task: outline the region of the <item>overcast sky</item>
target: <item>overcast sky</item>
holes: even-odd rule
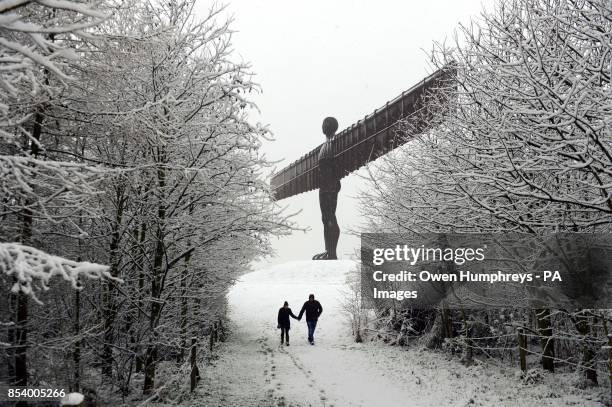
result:
[[[279,160],[278,170],[325,141],[320,126],[324,117],[335,116],[342,130],[398,95],[432,72],[427,55],[434,41],[452,40],[453,33],[459,22],[467,23],[485,7],[490,8],[491,0],[362,1],[340,0],[313,0],[300,2],[283,0],[230,0],[226,11],[235,18],[233,44],[238,57],[251,63],[255,78],[264,91],[253,98],[262,112],[253,119],[269,125],[276,141],[265,144],[264,151],[270,159]],[[272,263],[309,259],[324,249],[317,191],[312,191],[278,202],[292,212],[303,211],[294,219],[303,227],[311,229],[307,233],[296,232],[291,236],[273,240],[277,256]],[[354,197],[361,186],[354,175],[342,180],[337,215],[342,232],[360,223]],[[337,251],[341,258],[349,258],[359,246],[359,240],[342,233]],[[202,1],[200,13],[204,16],[208,3]]]

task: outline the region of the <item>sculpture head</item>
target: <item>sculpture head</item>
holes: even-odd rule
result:
[[[332,138],[335,134],[338,128],[338,124],[337,120],[333,117],[327,117],[323,120],[322,129],[323,133],[325,134],[327,138]]]

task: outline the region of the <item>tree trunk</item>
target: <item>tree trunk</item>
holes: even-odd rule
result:
[[[17,295],[17,311],[15,337],[15,345],[16,349],[15,354],[15,379],[14,384],[17,386],[28,386],[27,355],[27,329],[26,325],[28,320],[28,299],[27,295],[20,291]]]
[[[518,331],[518,343],[519,353],[520,365],[521,371],[526,372],[527,368],[526,355],[526,348],[527,344],[526,343],[526,339],[523,328],[519,328]]]
[[[17,295],[9,295],[8,302],[8,307],[10,318],[10,320],[15,323],[7,328],[7,343],[12,344],[16,344],[15,338],[16,336],[16,323]],[[16,349],[14,347],[7,349],[9,361],[7,369],[8,376],[11,383],[16,378],[15,367],[15,359]],[[13,276],[13,283],[17,283],[18,280]]]
[[[181,332],[181,343],[180,360],[183,361],[184,359],[185,350],[187,345],[187,336],[188,332],[187,328],[188,320],[188,309],[187,286],[187,277],[189,272],[189,268],[191,253],[186,255],[184,262],[184,270],[183,275],[181,281],[181,318],[180,322]],[[190,243],[188,240],[188,246]]]
[[[28,297],[21,290],[16,294],[11,294],[16,296],[16,313],[14,334],[15,346],[14,362],[15,385],[20,386],[27,386],[28,382],[27,361],[27,334],[28,308]],[[32,245],[32,235],[33,217],[32,212],[29,208],[30,202],[26,200],[24,209],[22,215],[22,221],[21,240],[24,245]],[[32,132],[33,139],[30,143],[30,154],[34,157],[38,156],[39,150],[38,143],[41,137],[42,129],[42,124],[44,120],[41,109],[38,109],[34,117],[34,122]]]
[[[586,379],[594,384],[598,384],[597,372],[595,368],[595,353],[591,344],[588,342],[590,331],[591,333],[589,317],[584,315],[578,315],[574,320],[574,324],[577,330],[583,337],[583,364],[585,371]]]
[[[536,309],[536,316],[538,329],[538,333],[540,337],[540,342],[542,350],[542,358],[541,360],[543,369],[554,372],[554,342],[552,326],[550,318],[551,316],[550,309]]]
[[[192,393],[200,379],[199,369],[197,365],[197,352],[196,348],[197,344],[197,339],[192,337],[191,341],[190,362],[191,366],[190,381],[190,389]]]
[[[160,240],[163,238],[161,228],[159,228],[157,235],[156,251],[155,251],[151,291],[150,322],[150,329],[149,342],[145,354],[145,376],[144,380],[143,393],[147,394],[151,392],[154,386],[157,356],[157,336],[156,331],[159,319],[161,315],[161,305],[160,301],[161,293],[161,279],[164,251],[163,242]]]
[[[144,221],[141,225],[139,240],[139,247],[141,254],[140,261],[140,265],[138,273],[138,321],[143,320],[143,314],[142,310],[144,306],[143,295],[144,297],[145,275],[144,271],[145,263],[146,251],[144,247],[145,241],[146,239],[147,225]],[[139,341],[136,341],[135,346],[136,364],[135,368],[136,372],[143,372],[144,368],[144,362],[142,352],[142,347]]]
[[[166,175],[164,167],[160,167],[157,172],[159,191],[159,200],[157,213],[158,217],[157,221],[156,240],[151,282],[150,330],[149,341],[145,356],[145,375],[143,387],[143,393],[147,394],[151,392],[154,386],[158,348],[156,331],[159,320],[161,316],[161,303],[160,301],[163,288],[162,285],[163,266],[165,250],[164,239],[164,225],[166,217],[165,196]],[[165,155],[163,151],[160,154],[160,162],[165,162]]]
[[[464,349],[464,354],[462,358],[462,362],[467,365],[471,365],[473,361],[473,347],[472,343],[470,339],[470,330],[469,324],[464,310],[462,307],[461,311],[461,315],[463,322]]]
[[[452,317],[450,313],[449,309],[444,306],[443,307],[441,311],[442,325],[444,338],[452,338],[454,337]]]
[[[603,312],[601,318],[602,316],[602,321],[603,329],[608,341],[607,344],[607,353],[608,357],[607,361],[608,377],[610,389],[610,397],[612,400],[612,334],[608,327],[607,312]]]
[[[77,339],[74,346],[73,353],[73,364],[74,374],[73,391],[78,392],[80,391],[80,371],[81,367],[80,365],[81,353],[80,328],[80,291],[77,290],[75,293],[75,298],[74,303],[75,311],[74,322],[73,326],[75,335]]]
[[[146,350],[145,355],[145,375],[143,389],[143,394],[149,394],[152,392],[155,382],[156,367],[157,355],[157,344],[152,340],[149,344]]]
[[[112,377],[113,355],[113,350],[112,345],[114,342],[114,327],[117,311],[117,306],[114,300],[115,291],[114,282],[109,281],[104,284],[105,288],[104,297],[105,310],[104,331],[104,340],[102,354],[102,373],[109,378]],[[114,277],[118,277],[119,273],[119,258],[118,251],[121,238],[120,228],[121,229],[125,200],[124,193],[124,186],[120,182],[115,191],[117,208],[115,214],[115,219],[112,226],[111,235],[111,240],[109,246],[110,274]]]

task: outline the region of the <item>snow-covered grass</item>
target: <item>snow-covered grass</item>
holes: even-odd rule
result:
[[[219,358],[201,370],[203,379],[190,401],[191,405],[222,406],[254,405],[261,406],[518,406],[602,406],[597,389],[580,390],[570,385],[572,375],[536,373],[536,380],[527,382],[518,377],[518,367],[503,368],[482,362],[466,367],[453,357],[442,353],[407,347],[392,347],[380,342],[353,343],[346,317],[341,311],[342,297],[347,274],[355,268],[352,261],[305,261],[284,264],[253,272],[242,277],[229,294],[233,332],[230,340],[219,349]],[[275,315],[285,299],[296,313],[310,293],[314,293],[324,309],[315,333],[316,345],[311,347],[306,341],[306,323],[292,320],[291,347],[280,347]]]

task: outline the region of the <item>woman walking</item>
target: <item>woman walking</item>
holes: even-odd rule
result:
[[[285,301],[283,307],[279,309],[278,316],[278,324],[277,328],[281,328],[281,345],[286,342],[286,345],[289,346],[289,337],[290,321],[290,317],[295,319],[299,319],[292,312],[288,305],[288,301]]]

